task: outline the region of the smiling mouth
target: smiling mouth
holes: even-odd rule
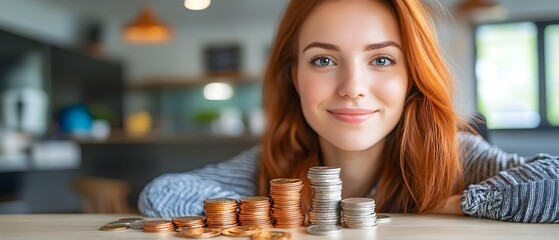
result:
[[[327,110],[332,116],[341,121],[345,123],[354,124],[358,124],[366,121],[370,119],[378,110],[358,109],[333,109],[331,110]]]

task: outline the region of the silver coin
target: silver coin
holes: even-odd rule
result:
[[[337,225],[312,225],[308,227],[307,226],[306,230],[308,233],[316,235],[325,235],[337,233],[341,230],[341,227]]]
[[[310,225],[341,225],[342,222],[341,221],[329,220],[309,220]]]
[[[377,215],[377,217],[376,222],[379,223],[383,223],[391,221],[391,220],[390,216],[381,214]]]
[[[310,217],[325,218],[339,217],[338,218],[342,215],[340,213],[336,212],[309,212],[309,215]]]
[[[353,229],[361,230],[372,229],[376,228],[376,223],[375,225],[369,226],[357,226],[359,227],[353,226],[346,226],[346,228]]]
[[[339,209],[337,208],[312,208],[308,211],[318,213],[328,213],[339,212]]]
[[[137,220],[133,222],[131,222],[129,227],[132,229],[143,229],[143,220]]]
[[[118,222],[131,223],[132,223],[138,220],[142,220],[145,218],[137,217],[130,217],[126,218],[122,218],[118,220]]]
[[[342,221],[345,223],[350,224],[376,224],[376,220],[372,219],[362,220],[353,220],[343,219],[342,217]]]
[[[126,222],[121,222],[117,220],[118,221],[112,221],[108,223],[107,224],[107,225],[111,225],[120,224],[130,225],[130,223]]]
[[[344,205],[345,204],[356,205],[366,205],[373,204],[375,203],[374,199],[370,198],[347,198],[343,200]]]
[[[327,186],[338,185],[344,183],[340,180],[333,180],[330,182],[331,181],[327,182],[326,181],[318,182],[314,182],[313,185],[316,186]]]
[[[331,172],[313,171],[309,171],[307,174],[307,176],[316,177],[327,177],[340,176],[340,172]]]
[[[317,171],[318,172],[335,172],[339,173],[341,172],[341,168],[337,167],[323,166],[315,166],[310,168],[309,171],[313,172]]]

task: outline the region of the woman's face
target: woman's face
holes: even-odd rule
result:
[[[368,149],[384,139],[396,125],[402,114],[408,82],[405,58],[401,49],[402,45],[396,19],[389,8],[379,1],[363,0],[325,1],[312,12],[303,25],[300,33],[298,47],[298,62],[293,71],[293,82],[299,94],[305,119],[320,137],[321,145],[328,144],[345,151],[360,151]]]

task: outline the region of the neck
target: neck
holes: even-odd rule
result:
[[[343,183],[342,198],[355,197],[364,197],[368,194],[378,178],[379,171],[381,163],[381,155],[384,147],[385,141],[384,139],[368,149],[360,151],[348,151],[342,150],[321,139],[320,143],[325,166],[334,166],[342,168],[341,177]]]

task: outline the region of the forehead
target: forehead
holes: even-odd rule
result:
[[[317,41],[326,42],[343,46],[344,44],[355,45],[363,45],[390,40],[395,42],[401,44],[400,35],[396,18],[387,4],[381,1],[375,0],[335,0],[331,1],[325,1],[315,8],[304,22],[299,35],[299,45],[305,45],[311,42]]]

